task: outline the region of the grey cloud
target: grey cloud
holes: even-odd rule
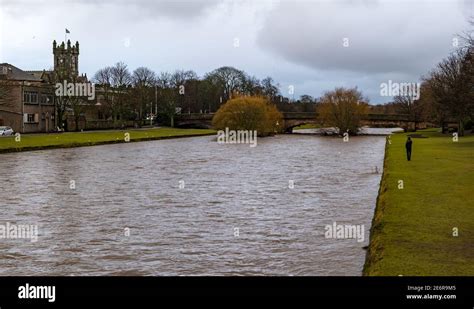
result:
[[[474,0],[462,0],[461,4],[461,8],[464,13],[465,17],[471,20],[474,20]]]
[[[133,3],[132,5],[136,7],[140,11],[142,11],[149,16],[157,15],[175,18],[190,18],[204,15],[207,11],[217,6],[222,1],[218,0],[196,0],[198,1],[189,0],[185,1],[181,0],[176,1],[166,0],[155,1],[145,0],[134,2],[130,2],[122,0],[123,4]]]
[[[443,1],[437,2],[352,1],[331,1],[294,2],[284,1],[271,12],[258,35],[259,46],[276,54],[291,62],[302,64],[315,69],[348,71],[368,73],[411,73],[419,76],[452,51],[452,40],[456,34],[462,32],[467,24],[459,5]],[[343,47],[344,38],[348,39],[349,47]]]
[[[40,1],[34,0],[2,0],[2,6],[6,13],[20,15],[31,14],[37,14],[37,11],[32,11],[30,7],[34,6],[43,9],[55,10],[59,7],[69,6],[73,7],[79,5],[85,5],[99,9],[106,9],[110,8],[124,10],[129,10],[130,17],[137,17],[137,12],[141,17],[145,16],[149,18],[158,16],[174,18],[192,18],[200,16],[206,13],[206,11],[218,5],[223,0],[154,0],[136,0],[132,1],[126,0],[61,0]]]

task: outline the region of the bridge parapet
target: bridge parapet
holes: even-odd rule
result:
[[[318,115],[314,112],[285,112],[281,114],[283,114],[283,118],[286,119],[309,119],[316,118],[316,115]]]
[[[374,114],[370,113],[365,117],[363,117],[363,120],[376,121],[411,121],[409,114]],[[313,112],[283,112],[283,119],[312,119],[317,117],[317,113]],[[189,114],[182,114],[176,115],[175,119],[190,120],[212,120],[214,113],[209,114],[197,113],[191,113]],[[447,122],[457,122],[451,119]]]
[[[368,114],[362,119],[366,120],[387,121],[409,121],[409,115],[403,114]],[[317,113],[313,112],[285,112],[283,113],[284,119],[312,119],[317,117]]]
[[[407,127],[414,126],[414,123],[407,114],[367,114],[362,120],[364,125],[381,126],[394,126]],[[316,112],[283,112],[283,127],[286,132],[291,132],[293,127],[299,126],[299,125],[312,123],[317,125],[317,116]],[[210,128],[212,125],[212,119],[215,114],[207,114],[196,113],[192,114],[184,114],[176,115],[175,119],[177,126],[190,127],[206,127]],[[456,123],[452,121],[447,121],[447,123]]]

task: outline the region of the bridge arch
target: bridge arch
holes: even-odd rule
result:
[[[284,120],[284,132],[288,133],[292,133],[294,128],[302,125],[309,124],[315,124],[317,123],[316,119],[312,120]]]

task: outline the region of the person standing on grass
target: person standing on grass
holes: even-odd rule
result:
[[[407,154],[407,160],[409,161],[411,160],[412,146],[412,141],[410,137],[408,137],[408,138],[405,145],[406,150]]]

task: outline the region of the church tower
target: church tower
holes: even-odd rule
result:
[[[79,48],[79,44],[76,40],[76,44],[72,46],[69,39],[66,44],[63,42],[58,46],[55,40],[53,42],[54,67],[54,70],[57,71],[69,72],[73,76],[79,76],[78,65]]]

